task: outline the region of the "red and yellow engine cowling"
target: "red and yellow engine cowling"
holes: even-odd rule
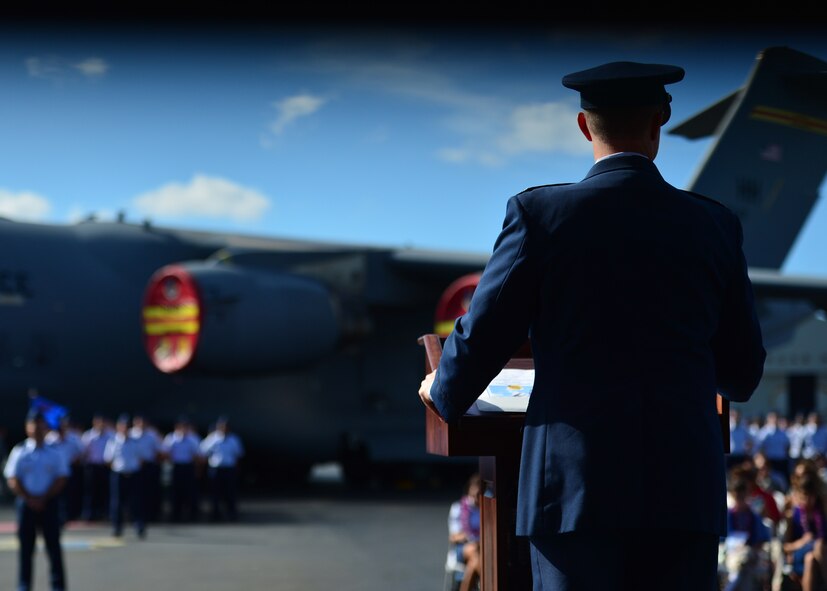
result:
[[[456,319],[468,311],[473,294],[479,282],[481,273],[473,273],[462,276],[451,283],[443,293],[438,302],[435,315],[435,333],[441,337],[447,337],[453,330]]]

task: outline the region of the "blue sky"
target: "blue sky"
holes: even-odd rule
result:
[[[564,24],[556,28],[401,26],[226,26],[17,26],[0,29],[0,162],[0,215],[27,221],[70,224],[93,213],[106,220],[124,211],[129,221],[149,219],[159,225],[279,237],[488,253],[500,228],[507,198],[530,185],[580,180],[591,164],[591,148],[576,128],[577,95],[559,84],[563,74],[617,59],[676,64],[686,68],[686,80],[671,87],[675,124],[742,85],[762,47],[784,44],[827,60],[827,34],[795,27],[734,29],[602,28],[589,31]],[[827,201],[825,188],[784,268],[790,272],[827,274]],[[665,136],[656,162],[667,181],[685,187],[710,143]]]

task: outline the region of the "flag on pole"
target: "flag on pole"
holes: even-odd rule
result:
[[[44,417],[49,427],[56,430],[59,427],[61,420],[69,414],[68,408],[41,396],[34,391],[30,391],[30,404],[29,411],[39,411]]]

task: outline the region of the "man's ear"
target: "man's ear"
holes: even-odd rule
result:
[[[592,137],[588,127],[585,115],[582,111],[578,113],[577,121],[579,128],[588,141],[592,142]]]
[[[662,111],[658,111],[651,117],[650,130],[650,139],[654,141],[659,138],[661,131],[662,125],[666,122],[667,116]]]

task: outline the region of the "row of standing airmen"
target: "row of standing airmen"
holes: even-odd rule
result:
[[[728,462],[730,466],[741,463],[745,458],[752,457],[759,453],[764,455],[773,468],[780,473],[788,474],[799,459],[812,459],[820,456],[827,457],[827,428],[820,413],[812,412],[805,416],[799,415],[789,421],[782,413],[770,411],[763,417],[753,417],[749,420],[744,420],[738,409],[730,409],[730,455]]]
[[[220,499],[226,503],[228,517],[233,520],[237,515],[235,493],[237,461],[244,453],[239,437],[229,431],[226,418],[219,418],[213,431],[201,442],[185,418],[179,419],[174,431],[162,439],[139,417],[120,416],[112,433],[101,416],[95,418],[91,429],[81,435],[70,429],[65,419],[53,430],[49,431],[47,421],[40,410],[31,409],[26,419],[26,439],[13,447],[3,468],[3,475],[16,498],[17,535],[19,544],[18,591],[31,591],[36,533],[41,532],[50,564],[50,583],[53,591],[65,591],[66,582],[60,538],[63,527],[79,508],[78,499],[83,499],[81,517],[92,518],[106,516],[106,499],[114,536],[122,535],[124,509],[127,504],[139,538],[145,538],[147,518],[152,516],[152,488],[157,484],[160,493],[160,464],[165,460],[172,462],[172,517],[180,520],[182,507],[189,501],[190,518],[197,517],[197,502],[196,464],[206,459],[213,488],[213,512],[218,515]]]
[[[166,462],[170,466],[169,491],[169,519],[174,522],[193,521],[199,519],[200,469],[206,463],[211,495],[211,516],[214,520],[223,519],[234,520],[238,517],[237,498],[238,463],[245,453],[240,437],[230,431],[227,417],[219,417],[212,430],[202,441],[186,417],[179,417],[172,432],[163,436],[141,416],[120,415],[112,429],[103,416],[94,416],[90,430],[80,433],[72,429],[66,420],[48,435],[46,441],[60,450],[70,468],[70,476],[60,500],[62,521],[78,519],[89,521],[111,518],[114,536],[122,535],[124,513],[128,512],[139,536],[144,537],[147,522],[160,520],[163,516],[163,468]]]

